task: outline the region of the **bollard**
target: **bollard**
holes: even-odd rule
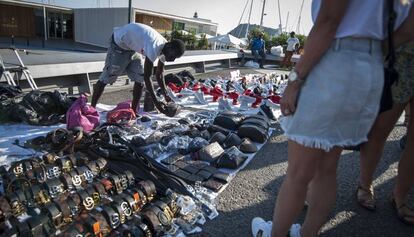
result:
[[[12,35],[11,38],[11,45],[14,46],[14,35]]]

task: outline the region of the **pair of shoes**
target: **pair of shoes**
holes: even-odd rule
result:
[[[358,204],[370,211],[375,211],[376,207],[376,199],[375,201],[373,186],[371,185],[369,189],[363,188],[360,184],[357,189],[356,196]]]
[[[259,110],[259,114],[260,113],[265,116],[269,119],[275,121],[277,121],[277,116],[272,109],[268,104],[266,100],[266,103],[264,103],[260,106]]]
[[[394,197],[392,195],[391,199],[391,203],[393,207],[397,213],[397,215],[400,221],[408,225],[414,225],[414,210],[407,206],[408,205],[404,203],[398,206],[397,205],[397,204]]]
[[[257,217],[253,219],[251,224],[252,234],[253,237],[271,237],[272,223],[271,221],[267,221],[267,222],[263,219],[259,217]],[[290,229],[289,232],[288,237],[301,237],[300,231],[301,229],[301,225],[299,224],[293,224]]]

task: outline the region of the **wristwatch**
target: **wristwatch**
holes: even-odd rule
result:
[[[303,83],[305,80],[299,77],[299,76],[298,72],[294,69],[290,72],[288,79],[289,83],[298,82]]]

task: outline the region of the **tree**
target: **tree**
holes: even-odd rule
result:
[[[197,49],[206,50],[208,49],[208,41],[205,34],[202,34],[200,39],[199,40],[197,45]]]

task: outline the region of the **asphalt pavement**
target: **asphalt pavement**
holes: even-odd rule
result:
[[[406,129],[400,125],[395,127],[386,144],[383,157],[375,174],[375,189],[377,200],[377,211],[371,212],[360,208],[355,200],[355,194],[358,181],[359,167],[359,153],[346,151],[342,154],[338,169],[338,187],[337,202],[321,232],[321,237],[348,237],[352,236],[371,237],[414,237],[414,227],[409,227],[398,220],[396,214],[389,201],[390,194],[394,184],[397,173],[398,162],[401,152],[399,145],[399,140],[405,133]],[[271,219],[277,194],[286,173],[287,165],[287,141],[280,128],[276,125],[276,130],[265,146],[259,151],[249,165],[235,177],[225,191],[221,193],[217,201],[219,215],[216,219],[208,221],[203,227],[203,232],[194,236],[207,237],[217,236],[224,237],[238,237],[251,236],[250,222],[254,217],[259,216],[267,220]],[[126,89],[122,91],[105,93],[100,103],[115,104],[131,97],[131,89]],[[227,70],[198,75],[197,78],[202,78],[219,75],[227,75]],[[302,223],[306,211],[305,209],[296,222]],[[409,204],[414,205],[414,190],[412,190]],[[241,70],[242,73],[255,73],[251,70]],[[270,70],[258,70],[257,73],[268,72]],[[288,72],[279,71],[284,74]]]

